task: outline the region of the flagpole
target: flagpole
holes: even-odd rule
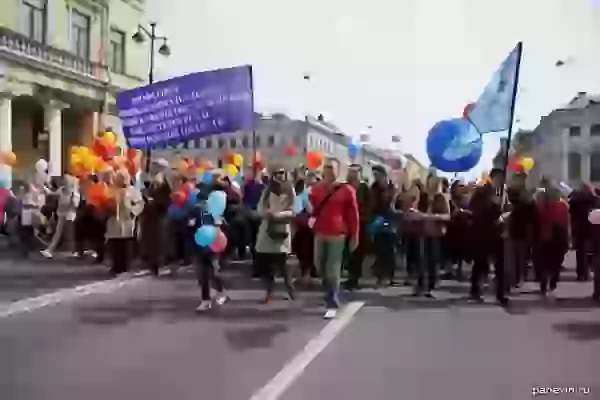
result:
[[[510,114],[510,118],[509,122],[507,142],[504,156],[503,175],[503,183],[500,189],[500,195],[502,199],[504,194],[504,189],[507,179],[507,174],[509,159],[509,154],[511,145],[513,129],[515,109],[516,98],[518,90],[519,79],[523,48],[523,42],[517,42],[517,61],[511,101]]]

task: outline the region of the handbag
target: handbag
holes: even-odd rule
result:
[[[286,223],[278,223],[270,221],[267,221],[266,231],[268,236],[274,241],[283,241],[288,238],[289,234]],[[269,200],[271,192],[270,190],[267,190],[264,200],[264,206],[268,209],[270,208],[270,204]]]
[[[321,203],[314,209],[313,210],[312,216],[308,219],[308,227],[313,228],[316,221],[316,220],[328,202],[341,186],[342,185],[339,186],[335,186],[331,192],[327,194]]]

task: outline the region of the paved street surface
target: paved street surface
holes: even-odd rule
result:
[[[600,379],[600,310],[590,303],[591,283],[574,283],[572,271],[567,272],[555,302],[541,302],[530,285],[516,296],[509,311],[496,307],[491,300],[481,306],[466,302],[467,285],[445,281],[435,300],[410,298],[408,288],[366,289],[346,296],[359,311],[328,323],[322,320],[320,294],[315,291],[304,292],[297,305],[281,298],[268,307],[258,304],[261,294],[259,284],[248,280],[242,267],[226,273],[233,286],[232,301],[223,308],[204,315],[194,314],[199,295],[191,270],[181,271],[177,278],[132,276],[104,282],[103,268],[81,267],[79,273],[71,272],[77,265],[65,266],[58,261],[47,263],[13,265],[0,263],[3,301],[18,305],[26,301],[29,307],[14,307],[0,317],[0,400],[109,399],[251,399],[328,400],[334,398],[357,399],[522,399],[531,397],[533,387],[591,387],[591,393],[584,398],[600,398]],[[66,277],[48,283],[41,277],[15,279],[10,276],[40,267]],[[48,297],[57,291],[63,294],[48,304],[35,303],[26,298],[37,296]],[[582,397],[568,394],[551,396],[558,399]],[[82,286],[88,289],[70,291],[69,287]]]

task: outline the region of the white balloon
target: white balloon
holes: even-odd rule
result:
[[[48,162],[44,159],[40,159],[36,162],[35,167],[36,172],[41,173],[46,173],[48,170],[48,166],[49,168]]]
[[[600,225],[600,209],[595,209],[591,211],[588,216],[588,219],[590,223],[596,225]]]

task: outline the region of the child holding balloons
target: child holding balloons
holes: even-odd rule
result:
[[[227,238],[221,229],[227,198],[226,193],[222,190],[213,189],[209,192],[202,190],[196,192],[197,200],[197,205],[191,212],[193,222],[196,229],[194,237],[196,248],[196,273],[198,284],[201,288],[201,301],[195,311],[203,312],[212,308],[213,302],[210,295],[211,286],[219,293],[214,299],[214,304],[220,306],[229,301],[225,288],[225,284],[220,273],[220,257],[227,245]]]

